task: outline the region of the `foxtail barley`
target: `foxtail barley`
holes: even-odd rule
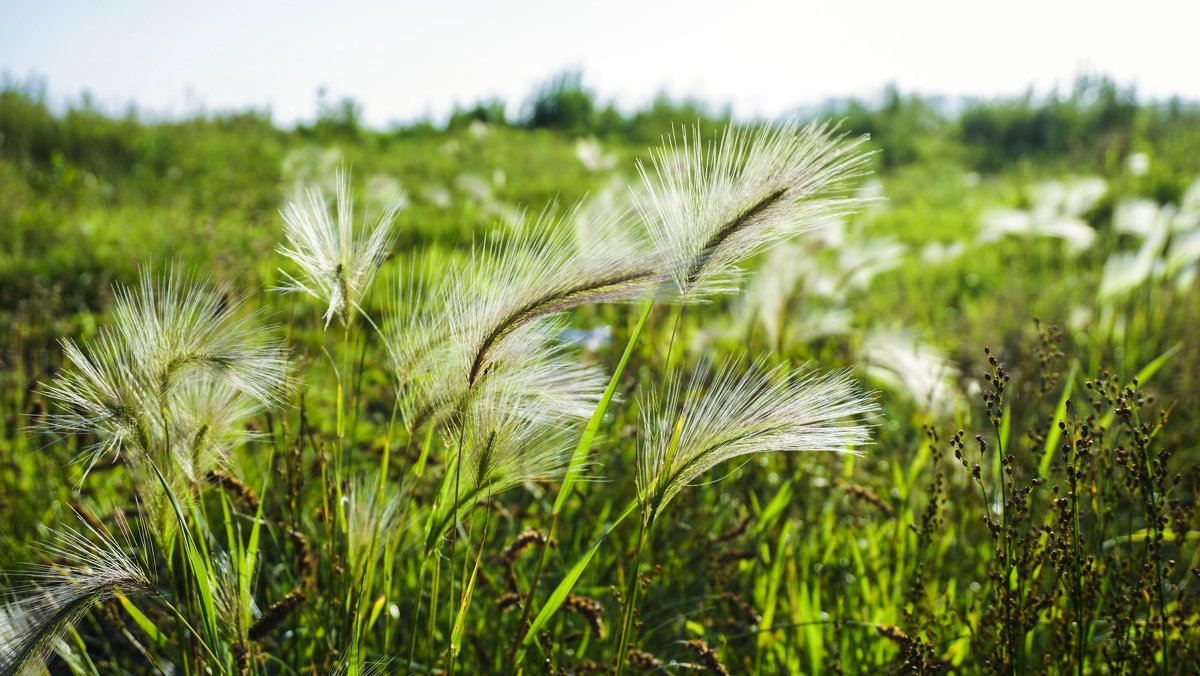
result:
[[[344,169],[337,172],[336,223],[331,217],[324,197],[319,190],[309,190],[301,200],[289,203],[282,212],[289,246],[279,248],[279,252],[294,261],[301,271],[299,278],[283,273],[287,280],[283,289],[304,292],[329,305],[324,316],[326,327],[335,316],[344,324],[348,323],[354,312],[361,311],[360,303],[386,257],[391,240],[392,223],[403,204],[401,196],[394,197],[374,226],[359,231],[353,224],[353,201],[350,193],[349,176]]]
[[[131,451],[157,461],[173,455],[177,467],[193,481],[222,459],[228,447],[245,439],[237,424],[256,411],[258,405],[284,402],[290,367],[283,345],[271,337],[268,329],[257,325],[255,314],[239,315],[241,299],[207,286],[204,280],[174,269],[157,283],[146,270],[137,291],[117,287],[112,325],[101,330],[95,340],[83,347],[68,339],[63,344],[68,367],[44,388],[46,397],[59,403],[65,411],[45,417],[45,427],[60,434],[91,433],[98,439],[86,452],[89,466],[108,454]]]
[[[350,490],[344,495],[346,527],[346,553],[348,568],[353,577],[357,579],[364,567],[374,563],[371,559],[384,553],[377,545],[400,527],[403,515],[400,496],[406,494],[411,487],[403,485],[384,494],[380,490],[381,483],[378,475],[365,475],[355,480]]]
[[[858,151],[861,139],[849,141],[827,124],[812,123],[802,128],[792,123],[777,129],[766,125],[750,131],[728,130],[717,144],[702,143],[698,128],[678,142],[674,137],[653,154],[652,167],[639,166],[645,192],[635,198],[637,207],[663,259],[674,262],[671,273],[682,294],[733,269],[740,261],[789,236],[823,225],[831,218],[855,209],[862,201],[839,194],[848,180],[863,173],[868,155]]]
[[[0,618],[0,676],[14,676],[33,665],[58,643],[65,632],[97,604],[120,595],[152,595],[156,591],[150,574],[138,560],[126,554],[106,530],[93,528],[85,522],[86,532],[64,526],[58,533],[58,541],[45,547],[46,554],[67,563],[37,567],[30,574],[33,584],[23,589],[25,596],[8,606]]]
[[[694,372],[686,391],[678,377],[670,380],[663,403],[643,407],[643,441],[639,446],[637,460],[638,500],[642,517],[635,562],[628,586],[621,629],[616,641],[617,673],[621,675],[636,606],[638,572],[654,523],[671,499],[708,470],[725,461],[758,453],[777,451],[844,451],[869,441],[868,428],[849,419],[877,411],[875,403],[856,388],[846,371],[827,375],[804,375],[781,366],[770,369],[758,362],[743,371],[728,363],[712,375],[707,361]]]
[[[859,391],[845,371],[826,375],[806,375],[781,367],[769,368],[756,363],[743,373],[728,364],[710,377],[710,367],[705,363],[692,375],[690,387],[685,391],[679,378],[671,380],[664,403],[646,406],[643,414],[645,437],[638,454],[638,485],[644,518],[652,522],[671,499],[705,472],[724,461],[751,454],[774,451],[843,451],[870,441],[867,427],[849,420],[878,410],[874,402]]]
[[[474,399],[462,418],[456,421],[452,436],[461,440],[453,458],[447,461],[447,473],[427,530],[426,549],[431,549],[440,537],[465,513],[472,509],[477,501],[529,482],[560,476],[570,458],[570,433],[560,422],[556,425],[545,419],[531,418],[518,399],[508,393],[488,390],[487,395]]]
[[[925,409],[943,415],[949,415],[960,402],[955,382],[960,374],[943,352],[934,346],[921,342],[909,332],[879,330],[867,335],[862,347],[862,358],[867,376],[877,381],[882,385],[905,393]]]
[[[669,274],[656,255],[631,232],[632,226],[616,211],[580,207],[571,217],[586,213],[598,230],[622,232],[628,236],[610,238],[608,246],[579,247],[569,229],[545,215],[514,241],[491,245],[475,252],[462,269],[406,296],[418,311],[396,322],[388,340],[402,390],[401,410],[409,427],[460,408],[466,396],[486,380],[505,380],[494,386],[510,391],[522,391],[555,411],[584,417],[592,413],[593,396],[604,386],[596,373],[581,368],[549,345],[561,330],[554,317],[585,304],[644,300],[659,290]]]

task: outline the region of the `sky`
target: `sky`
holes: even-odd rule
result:
[[[1195,29],[1200,23],[1200,2],[1151,0],[1128,2],[1042,0],[998,2],[957,1],[733,2],[634,0],[347,2],[220,0],[193,2],[0,0],[0,68],[10,80],[42,79],[51,104],[59,108],[79,100],[86,89],[100,108],[118,113],[133,102],[143,115],[158,118],[254,108],[269,109],[276,124],[287,125],[315,118],[319,88],[333,101],[349,96],[361,104],[364,122],[381,128],[425,117],[441,120],[455,107],[498,96],[518,115],[534,87],[564,69],[580,69],[586,86],[627,111],[644,104],[660,92],[730,106],[738,117],[778,117],[832,98],[874,96],[889,82],[904,91],[949,97],[992,97],[1068,89],[1078,73],[1112,76],[1120,85],[1135,85],[1142,100],[1179,96],[1200,101],[1200,74],[1196,73]]]

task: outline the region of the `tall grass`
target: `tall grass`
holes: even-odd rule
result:
[[[312,175],[312,190],[284,207],[279,255],[243,270],[270,290],[237,289],[176,266],[115,288],[107,317],[62,344],[63,369],[51,376],[45,347],[4,374],[17,383],[3,410],[29,412],[27,433],[9,434],[0,479],[21,507],[0,500],[2,513],[26,515],[11,527],[12,555],[34,563],[32,586],[10,588],[1,623],[3,673],[63,669],[76,673],[745,673],[934,672],[993,673],[1184,673],[1195,660],[1196,482],[1188,384],[1196,350],[1186,324],[1196,309],[1191,198],[1135,229],[1126,204],[1102,221],[1112,194],[1068,199],[1077,181],[1031,190],[1016,229],[988,230],[995,217],[972,203],[959,215],[940,191],[936,248],[911,236],[930,206],[886,203],[877,185],[855,186],[873,160],[859,141],[821,124],[677,133],[638,165],[633,184],[583,203],[528,212],[511,207],[513,177],[446,179],[461,193],[463,228],[486,222],[462,248],[416,236],[442,192],[410,184],[411,204],[393,194],[398,182],[370,181],[367,218],[356,212],[349,174]],[[547,141],[478,126],[427,150],[430,163],[487,165],[498,146]],[[1086,301],[1016,272],[1048,263],[1099,293]],[[1024,322],[1032,304],[1063,327]],[[29,551],[20,542],[35,537],[69,545]],[[1139,262],[1137,279],[1118,275],[1121,261]],[[954,309],[954,333],[930,330]],[[66,526],[67,504],[89,524]],[[1065,326],[1086,309],[1093,326]],[[1045,193],[1072,207],[1039,207]],[[961,223],[980,213],[981,236]],[[318,191],[324,183],[337,188],[331,204]],[[997,202],[1007,186],[980,189]]]

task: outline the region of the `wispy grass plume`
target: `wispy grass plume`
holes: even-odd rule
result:
[[[826,223],[832,217],[854,210],[862,201],[842,194],[848,180],[864,172],[868,155],[859,150],[861,139],[848,141],[834,126],[812,123],[802,128],[793,123],[776,128],[765,125],[751,130],[727,130],[718,143],[704,143],[697,128],[680,139],[670,138],[664,147],[654,151],[651,167],[639,165],[645,192],[635,198],[637,207],[650,232],[663,260],[673,261],[672,274],[682,294],[733,269],[738,263],[775,242]]]
[[[207,473],[227,467],[230,451],[253,436],[244,426],[263,406],[283,403],[289,383],[290,366],[284,346],[250,314],[240,312],[241,299],[208,286],[203,279],[175,270],[155,281],[147,271],[136,291],[118,287],[111,325],[101,329],[95,339],[82,346],[68,340],[63,342],[68,365],[44,390],[47,398],[58,403],[60,411],[45,417],[43,425],[55,434],[89,434],[90,442],[79,456],[89,469],[105,455],[124,456],[141,498],[143,513],[156,533],[164,536],[177,525],[166,485],[176,500],[189,501],[200,495]]]
[[[174,269],[157,282],[147,269],[137,290],[117,287],[111,326],[101,329],[95,339],[82,347],[68,338],[63,343],[67,366],[44,390],[46,398],[58,402],[63,410],[45,418],[47,429],[62,434],[87,433],[96,438],[85,454],[90,465],[106,455],[129,451],[141,452],[146,457],[164,458],[175,451],[185,454],[178,464],[188,475],[195,475],[197,454],[213,460],[223,455],[219,447],[239,437],[233,424],[253,412],[257,405],[284,402],[290,368],[286,350],[267,328],[258,324],[258,315],[240,313],[242,299],[208,286],[206,280]]]
[[[486,395],[475,399],[450,435],[462,440],[457,452],[461,457],[450,458],[446,464],[447,471],[427,533],[426,548],[430,549],[455,521],[471,510],[479,501],[526,483],[549,478],[560,478],[570,458],[571,444],[570,428],[546,419],[530,416],[517,395],[501,391],[487,390]]]
[[[602,387],[593,375],[561,357],[561,351],[551,346],[561,327],[554,319],[563,312],[588,304],[643,300],[656,292],[669,277],[667,269],[650,247],[633,236],[608,238],[609,246],[579,247],[571,229],[545,214],[514,239],[481,247],[458,271],[435,280],[415,294],[406,294],[417,311],[397,319],[388,341],[401,385],[406,424],[413,425],[438,416],[462,404],[466,395],[487,379],[505,379],[504,389],[543,393],[538,397],[558,410],[586,417],[592,409],[579,405]],[[587,213],[597,229],[629,232],[633,228],[618,214],[601,209],[575,210],[571,218]]]
[[[373,226],[357,229],[353,221],[353,203],[348,172],[343,169],[337,171],[336,220],[331,217],[327,202],[319,190],[308,190],[300,200],[289,203],[282,212],[288,246],[281,246],[278,251],[295,262],[302,272],[298,278],[282,272],[287,279],[284,289],[305,292],[329,305],[324,315],[326,327],[335,316],[346,324],[354,312],[361,309],[359,304],[387,256],[392,236],[392,223],[404,203],[399,195],[390,202]]]
[[[24,596],[8,606],[0,616],[0,676],[11,676],[22,673],[43,658],[75,623],[97,604],[120,595],[148,595],[156,593],[151,576],[138,560],[126,554],[107,531],[95,528],[85,522],[86,532],[64,527],[58,531],[58,541],[43,548],[48,557],[63,563],[43,565],[29,572],[32,584],[16,591]]]
[[[645,436],[638,453],[639,498],[645,518],[652,521],[673,497],[707,471],[724,461],[751,454],[775,451],[797,451],[846,450],[870,441],[867,427],[852,418],[874,412],[877,406],[854,385],[847,371],[827,375],[805,374],[782,367],[768,368],[757,362],[743,372],[730,363],[710,375],[711,367],[704,363],[695,371],[686,390],[678,377],[670,381],[663,404],[643,406]]]

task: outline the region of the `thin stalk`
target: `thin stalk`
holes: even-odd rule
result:
[[[434,566],[431,577],[430,613],[429,620],[429,628],[427,640],[427,649],[426,664],[432,668],[436,656],[435,645],[437,607],[440,591],[439,586],[440,580],[441,556],[435,550],[434,554]]]
[[[458,519],[459,507],[461,503],[460,492],[462,457],[464,450],[466,427],[466,397],[464,397],[464,403],[462,407],[462,418],[458,443],[455,458],[454,492],[452,500],[450,519],[451,539],[449,561],[448,565],[449,593],[453,600],[454,580],[454,563],[458,537]],[[453,637],[453,625],[454,619],[453,614],[449,617],[451,634]]]
[[[174,613],[176,617],[190,633],[194,639],[205,651],[214,664],[221,668],[221,662],[210,647],[205,642],[201,636],[187,621],[177,608],[164,598],[158,600],[165,605]],[[185,665],[188,664],[188,660],[184,660]]]
[[[589,453],[601,423],[631,354],[640,337],[642,330],[654,304],[652,299],[645,303],[639,319],[632,332],[619,362],[603,395],[585,429],[567,470],[554,505],[546,539],[548,544],[554,536],[558,519],[573,488],[577,472]],[[532,610],[534,597],[549,554],[549,544],[541,548],[536,568],[523,604],[521,617],[505,670],[511,673],[515,671],[517,655],[521,652],[520,647],[525,637],[526,629]]]
[[[455,673],[457,656],[462,647],[461,643],[462,635],[465,630],[466,615],[470,605],[475,582],[480,566],[485,547],[491,513],[485,509],[483,529],[477,551],[473,568],[468,578],[467,571],[469,560],[464,561],[462,588],[457,615],[452,628],[449,672],[450,676]],[[489,493],[489,500],[493,497]]]
[[[1069,467],[1074,467],[1069,477],[1071,491],[1070,495],[1072,514],[1072,536],[1074,552],[1075,588],[1072,592],[1075,607],[1076,623],[1075,659],[1077,676],[1083,676],[1083,646],[1085,639],[1085,632],[1083,618],[1083,577],[1081,567],[1081,553],[1079,541],[1078,488],[1078,457],[1077,438],[1073,438],[1069,445],[1072,451],[1072,456],[1068,459]]]
[[[1011,516],[1008,509],[1009,483],[1008,475],[1005,471],[1004,441],[999,422],[993,423],[997,441],[998,476],[1001,493],[1000,508],[1001,512],[1002,538],[1004,557],[1004,567],[1002,607],[1004,625],[1006,630],[1011,673],[1016,674],[1021,670],[1019,666],[1021,662],[1020,650],[1022,642],[1012,616],[1013,604],[1012,578],[1013,574],[1013,558],[1014,554],[1010,524]]]
[[[413,669],[416,643],[418,643],[417,636],[417,628],[420,624],[419,617],[421,602],[421,594],[423,594],[426,575],[429,565],[429,558],[428,553],[422,560],[419,570],[417,590],[418,590],[416,608],[414,614],[414,621],[412,629],[412,636],[410,637],[407,661],[409,674]]]
[[[357,445],[357,432],[359,420],[359,413],[365,357],[369,334],[366,330],[358,332],[356,340],[359,344],[357,369],[354,373],[354,388],[350,394],[352,421],[350,427],[350,442],[348,452],[352,454]],[[352,465],[351,458],[347,458],[347,464]]]
[[[1168,620],[1164,590],[1161,549],[1163,538],[1163,526],[1160,520],[1159,507],[1153,484],[1153,466],[1147,439],[1143,438],[1138,416],[1135,412],[1126,420],[1134,440],[1141,454],[1144,468],[1143,492],[1148,508],[1148,516],[1153,526],[1154,539],[1151,557],[1155,574],[1155,595],[1160,616],[1159,629],[1163,653],[1163,674],[1171,674],[1171,665]]]
[[[628,651],[628,641],[631,636],[634,613],[635,615],[640,576],[640,568],[653,519],[640,519],[639,533],[634,565],[631,571],[623,611],[622,625],[617,640],[616,676],[622,676]]]

